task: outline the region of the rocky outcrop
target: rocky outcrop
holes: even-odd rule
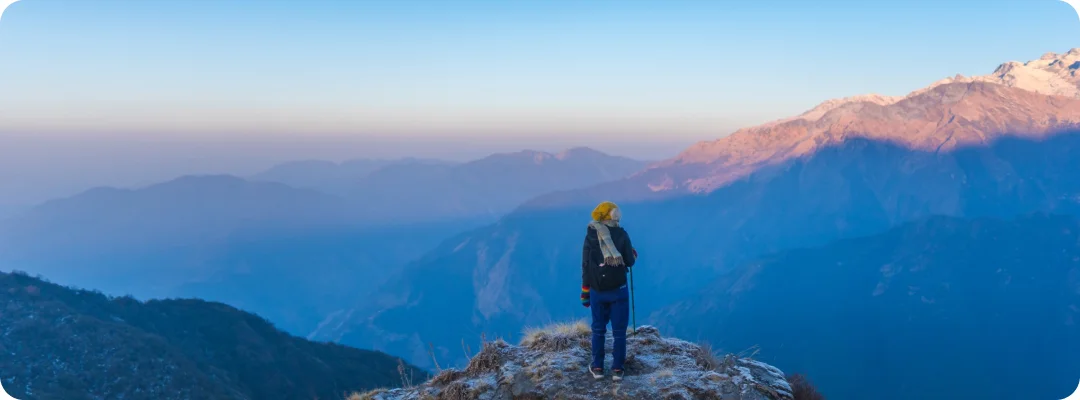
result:
[[[528,333],[519,346],[514,346],[500,340],[485,344],[464,370],[445,370],[428,382],[411,388],[377,391],[353,395],[350,400],[463,399],[506,400],[517,399],[677,399],[746,400],[793,400],[792,389],[782,372],[774,367],[751,359],[734,356],[716,357],[709,348],[678,339],[661,337],[657,328],[644,325],[629,335],[625,379],[615,383],[610,377],[597,381],[588,374],[590,355],[590,329],[583,323],[546,328]]]

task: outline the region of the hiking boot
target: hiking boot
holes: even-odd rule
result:
[[[594,379],[599,380],[603,378],[604,376],[604,370],[601,368],[590,368],[590,370],[589,370],[591,374]]]
[[[613,381],[617,382],[622,380],[624,372],[620,369],[613,369]]]

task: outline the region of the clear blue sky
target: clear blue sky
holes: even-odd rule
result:
[[[1066,4],[1055,0],[976,1],[948,0],[884,1],[682,1],[508,0],[504,1],[222,0],[24,0],[11,6],[0,24],[0,133],[102,136],[146,135],[192,137],[215,135],[317,137],[523,137],[552,134],[587,140],[699,140],[724,136],[736,128],[798,113],[825,99],[871,92],[899,96],[945,76],[986,74],[1003,61],[1034,59],[1046,52],[1080,47],[1080,19]]]

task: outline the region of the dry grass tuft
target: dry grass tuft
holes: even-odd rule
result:
[[[437,395],[437,400],[468,400],[470,397],[470,393],[468,385],[462,382],[454,382],[448,386]]]
[[[580,339],[578,344],[581,348],[586,350],[587,351],[591,351],[592,347],[591,338],[589,337],[585,337]]]
[[[755,345],[738,353],[737,356],[738,358],[749,359],[753,360],[760,351],[760,346]]]
[[[436,371],[440,372],[443,370],[442,369],[439,363],[438,363],[433,344],[429,341],[429,355],[432,359],[436,368]]]
[[[587,341],[591,333],[591,328],[584,320],[571,323],[556,324],[541,328],[530,328],[524,332],[524,337],[521,342],[521,346],[534,350],[543,351],[559,351],[578,346]]]
[[[804,376],[800,374],[795,374],[788,377],[787,379],[792,389],[794,398],[796,400],[825,400],[825,397],[817,391],[813,384]]]
[[[407,375],[406,372],[406,367],[402,359],[398,359],[398,367],[397,367],[401,381],[402,381],[402,387],[409,388],[413,386],[414,378],[411,369]]]
[[[354,393],[349,396],[346,400],[374,400],[377,395],[384,393],[388,390],[384,389],[376,389],[363,393]]]
[[[711,371],[719,370],[724,364],[722,360],[718,358],[711,345],[707,343],[701,343],[693,354],[696,364],[704,370]]]
[[[498,341],[485,343],[482,348],[470,361],[465,371],[468,374],[474,376],[490,372],[494,372],[501,368],[503,361],[503,352],[509,345],[501,340],[496,340]]]
[[[451,383],[465,376],[465,372],[454,369],[444,369],[430,381],[431,384],[436,385],[446,385]]]

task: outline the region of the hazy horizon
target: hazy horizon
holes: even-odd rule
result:
[[[576,147],[589,147],[608,154],[648,161],[654,161],[675,155],[690,143],[598,143],[532,140],[519,142],[487,139],[469,140],[432,140],[423,147],[417,147],[415,142],[365,139],[310,141],[282,138],[272,140],[190,141],[76,140],[59,141],[49,138],[0,138],[0,145],[11,153],[0,161],[0,190],[0,218],[5,214],[5,208],[32,206],[47,200],[74,195],[91,188],[103,186],[125,188],[145,186],[187,175],[224,174],[246,177],[285,162],[312,160],[339,162],[357,159],[395,159],[412,157],[464,162],[479,159],[492,154],[528,150],[556,152]]]

